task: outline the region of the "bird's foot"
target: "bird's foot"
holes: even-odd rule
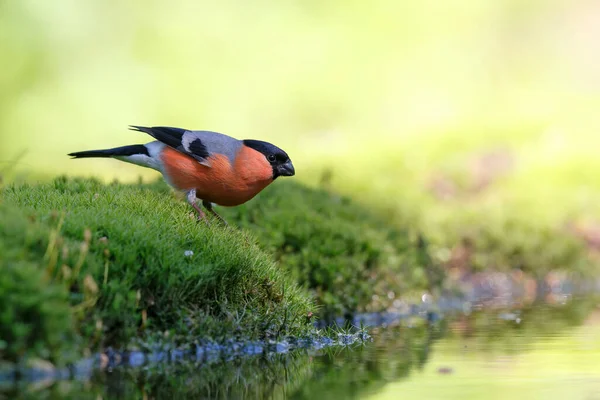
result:
[[[195,210],[195,217],[198,223],[199,222],[201,221],[207,224],[209,224],[209,221],[205,212],[199,207],[197,205],[193,205],[193,206]]]
[[[225,226],[227,227],[229,226],[225,219],[222,217],[217,213],[213,210],[212,209],[212,213],[217,219],[217,220]]]
[[[220,222],[225,226],[228,226],[228,224],[213,208],[211,203],[207,201],[203,201],[203,204],[206,209]]]
[[[197,214],[196,217],[198,222],[203,221],[208,224],[208,220],[204,211],[200,208],[196,202],[196,191],[197,190],[193,189],[187,192],[187,200],[190,205],[194,208]]]

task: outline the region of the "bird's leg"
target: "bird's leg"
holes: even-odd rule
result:
[[[226,226],[228,226],[227,222],[213,209],[212,204],[211,202],[204,200],[203,203],[202,203],[205,208],[210,212],[221,222]]]
[[[197,206],[196,199],[196,189],[192,189],[187,192],[187,200],[190,205],[196,210],[198,214],[197,218],[199,219],[197,220],[205,220],[206,215],[198,205]]]

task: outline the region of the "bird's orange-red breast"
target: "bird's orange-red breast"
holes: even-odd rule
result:
[[[236,206],[244,203],[252,198],[272,182],[274,178],[271,166],[262,154],[251,148],[242,145],[232,165],[226,156],[216,155],[210,157],[211,167],[200,164],[194,159],[173,149],[168,147],[163,150],[160,157],[164,167],[164,172],[173,186],[181,190],[196,189],[197,197],[223,206]]]
[[[226,206],[236,206],[244,203],[252,198],[280,176],[293,176],[295,172],[293,165],[286,152],[270,143],[257,140],[240,140],[213,131],[194,131],[169,127],[150,127],[132,126],[132,129],[146,133],[155,138],[153,142],[102,150],[94,150],[70,153],[73,158],[99,157],[110,157],[154,169],[160,172],[171,186],[178,190],[187,192],[189,201],[201,213],[195,204],[195,198],[202,199],[205,206],[212,212],[211,203]]]

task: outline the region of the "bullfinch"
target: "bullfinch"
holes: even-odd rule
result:
[[[139,144],[100,150],[92,150],[70,153],[71,158],[109,157],[159,171],[170,186],[187,194],[186,199],[198,213],[198,219],[205,219],[205,214],[195,201],[200,198],[205,208],[223,222],[226,222],[213,210],[213,204],[225,206],[236,206],[247,202],[280,176],[293,176],[295,172],[294,166],[286,152],[270,143],[258,140],[239,140],[220,133],[209,131],[195,131],[171,127],[154,127],[130,126],[130,129],[146,133],[157,140],[144,144]]]

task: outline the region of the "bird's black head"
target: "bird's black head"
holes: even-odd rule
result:
[[[273,169],[273,179],[275,179],[279,176],[291,176],[295,175],[295,170],[293,165],[286,152],[279,148],[267,142],[248,139],[243,141],[244,145],[253,149],[263,154]]]

